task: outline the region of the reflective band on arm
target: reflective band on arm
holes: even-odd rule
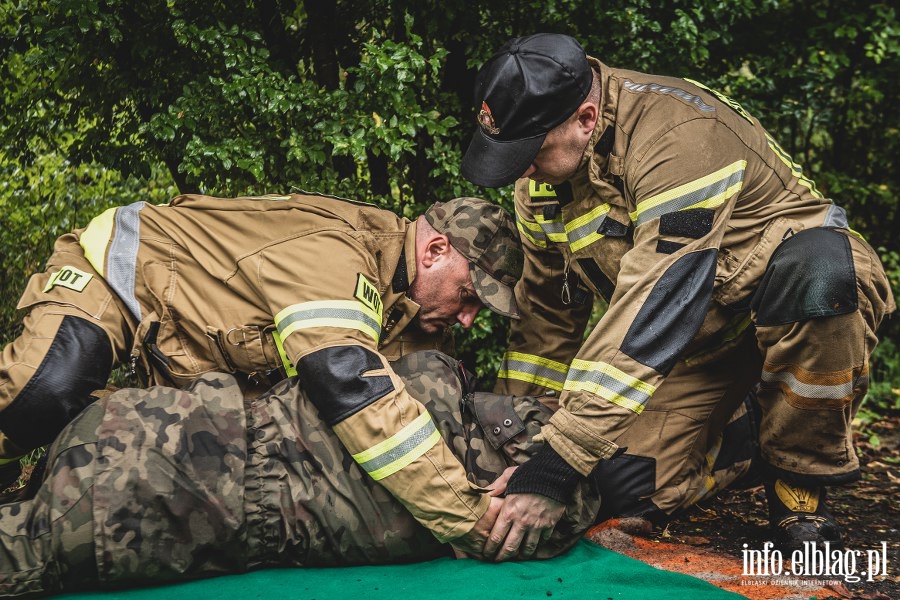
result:
[[[142,201],[121,207],[110,209],[91,221],[80,237],[79,242],[84,250],[86,258],[125,304],[136,320],[141,321],[142,317],[140,305],[135,295],[135,286],[137,259],[140,243],[140,213],[146,203]]]
[[[425,411],[409,424],[392,436],[367,450],[353,455],[353,459],[375,480],[380,480],[406,467],[433,447],[440,441],[441,437],[433,422],[431,415]]]
[[[559,391],[563,389],[569,367],[562,363],[534,355],[509,351],[504,356],[498,374],[498,378],[513,379],[544,386],[549,389]]]
[[[575,359],[571,365],[564,389],[570,391],[580,390],[594,394],[636,413],[641,413],[656,390],[654,386],[637,379],[606,363]]]
[[[334,300],[332,301],[312,301],[289,306],[275,315],[274,321],[282,341],[286,340],[289,335],[299,330],[320,327],[332,327],[358,330],[372,338],[377,345],[380,336],[382,316],[358,300]]]
[[[716,208],[735,195],[741,190],[746,161],[741,160],[708,175],[642,201],[630,215],[631,219],[638,226],[668,213],[696,208]]]

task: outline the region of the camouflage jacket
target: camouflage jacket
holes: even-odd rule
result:
[[[183,390],[164,387],[121,390],[92,404],[67,427],[49,450],[48,474],[34,499],[0,506],[0,593],[13,595],[90,587],[115,587],[161,583],[267,567],[393,563],[426,560],[450,553],[403,505],[370,478],[352,459],[293,378],[248,403],[232,376],[210,372]],[[551,414],[538,400],[471,393],[458,376],[456,362],[437,352],[414,353],[394,365],[414,396],[426,406],[447,446],[464,465],[473,486],[486,486],[508,467],[526,461],[539,448],[532,440]],[[596,491],[583,481],[552,536],[538,547],[538,558],[552,557],[572,546],[597,516],[600,501]]]

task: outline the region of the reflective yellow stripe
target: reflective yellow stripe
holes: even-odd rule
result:
[[[523,226],[522,222],[517,221],[517,227],[520,233],[524,237],[528,239],[531,243],[540,248],[546,248],[547,244],[546,239],[539,239],[535,236]],[[541,238],[544,238],[543,233],[541,233]]]
[[[80,237],[79,242],[84,251],[85,257],[101,277],[105,277],[105,260],[106,250],[112,236],[116,208],[109,208],[100,215],[91,220],[87,227]]]
[[[538,247],[545,248],[548,240],[558,243],[567,243],[573,252],[577,251],[605,237],[597,232],[605,216],[611,209],[609,203],[596,206],[587,213],[568,222],[564,222],[562,213],[557,214],[553,219],[545,219],[542,214],[527,215],[527,218],[517,211],[516,216],[517,227],[521,234]],[[555,192],[535,191],[535,182],[531,180],[530,185],[531,197],[540,196],[556,197]]]
[[[553,390],[562,391],[569,367],[562,363],[534,355],[509,351],[504,356],[498,374],[499,378],[518,380],[543,386]]]
[[[562,217],[561,213],[552,219],[548,220],[541,215],[535,215],[535,221],[539,224],[545,235],[551,241],[561,243],[567,243],[568,239]]]
[[[320,327],[333,327],[357,330],[369,336],[377,343],[381,332],[381,315],[358,300],[335,300],[331,301],[315,301],[297,304],[287,307],[275,315],[274,321],[282,340],[286,340],[291,334],[299,330]]]
[[[628,374],[607,363],[574,359],[570,368],[564,389],[571,391],[585,391],[599,396],[613,403],[639,414],[647,404],[655,391],[655,387]]]
[[[298,373],[294,364],[288,357],[284,349],[281,337],[276,329],[276,331],[272,331],[274,341],[287,376],[290,377],[296,376]]]
[[[540,225],[524,218],[517,209],[515,217],[517,228],[521,234],[537,247],[543,248],[547,247],[546,237]]]
[[[780,160],[790,169],[792,173],[797,179],[799,184],[807,188],[816,198],[823,199],[824,197],[816,188],[815,183],[810,179],[803,175],[801,166],[793,161],[790,155],[766,132],[766,138],[769,146]]]
[[[376,481],[384,478],[404,468],[420,457],[438,443],[441,437],[434,424],[429,412],[424,412],[409,424],[393,435],[367,450],[353,455],[353,459]]]
[[[575,252],[605,237],[597,232],[606,215],[611,209],[610,204],[602,204],[595,207],[587,213],[570,221],[565,223],[566,236],[572,252]]]
[[[716,208],[739,192],[742,186],[744,170],[747,162],[741,159],[715,172],[647,199],[637,204],[636,211],[630,213],[631,220],[639,225],[665,214],[695,208]]]
[[[93,220],[79,238],[79,242],[85,253],[86,258],[122,301],[138,323],[143,319],[141,306],[136,296],[135,288],[137,265],[137,257],[140,247],[140,214],[146,202],[140,201],[125,206],[109,209]]]

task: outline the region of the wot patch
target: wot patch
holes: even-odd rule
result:
[[[356,287],[354,296],[369,308],[380,316],[382,315],[383,304],[377,289],[375,285],[370,282],[362,273],[358,273]]]
[[[82,292],[93,277],[93,275],[80,270],[73,267],[65,266],[52,275],[42,292],[47,292],[56,286],[64,287],[78,292]]]

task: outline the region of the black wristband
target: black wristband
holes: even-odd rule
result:
[[[506,494],[527,493],[538,494],[566,504],[571,498],[576,486],[584,477],[571,466],[547,443],[530,459],[517,468],[508,482]]]

